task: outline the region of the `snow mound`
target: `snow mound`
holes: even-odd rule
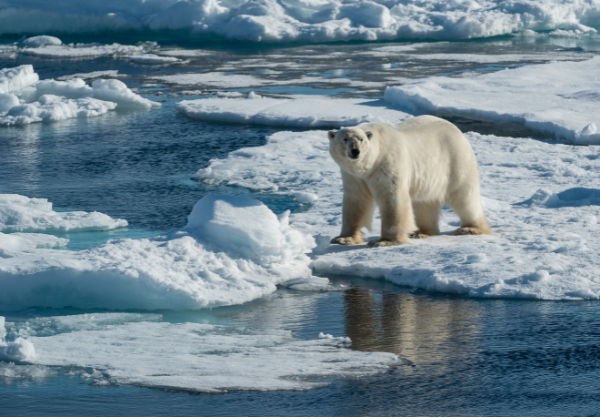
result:
[[[45,199],[27,197],[15,194],[0,194],[0,232],[45,232],[60,231],[64,232],[109,230],[127,226],[127,221],[120,219],[114,219],[102,213],[77,211],[69,212],[56,212],[52,210],[52,204]]]
[[[320,127],[326,127],[337,128],[341,126],[351,126],[366,122],[381,122],[391,124],[396,124],[410,117],[407,113],[388,108],[383,101],[358,99],[335,99],[323,96],[295,96],[290,99],[256,97],[250,96],[245,99],[211,98],[183,101],[175,105],[178,111],[192,118],[204,120],[232,122],[239,123],[313,128]]]
[[[281,132],[268,137],[265,146],[237,150],[224,159],[213,159],[208,167],[197,171],[196,178],[203,183],[232,185],[271,193],[292,194],[299,191],[316,194],[319,198],[307,210],[290,216],[291,227],[318,238],[319,246],[313,250],[311,266],[319,273],[357,276],[386,279],[400,285],[436,292],[463,294],[474,297],[542,299],[600,299],[600,249],[594,245],[600,232],[600,192],[597,188],[597,180],[600,175],[600,154],[593,149],[521,139],[504,138],[466,133],[479,162],[482,190],[482,203],[494,234],[490,236],[458,237],[450,234],[459,226],[459,220],[451,210],[445,208],[440,222],[441,236],[411,241],[410,245],[376,249],[363,246],[347,247],[327,244],[330,238],[339,234],[341,222],[342,185],[338,167],[329,156],[327,133],[322,130],[302,133]],[[371,238],[379,235],[380,217],[376,211]]]
[[[58,38],[53,36],[42,35],[40,36],[36,36],[28,38],[23,41],[23,44],[27,46],[38,47],[50,45],[61,45],[62,41]]]
[[[28,337],[35,346],[37,355],[35,362],[37,366],[85,367],[100,371],[96,384],[131,385],[214,393],[232,390],[261,391],[306,390],[327,385],[332,378],[353,378],[385,372],[392,366],[402,364],[397,355],[386,353],[372,353],[358,352],[343,348],[348,345],[347,339],[324,335],[320,339],[305,340],[294,338],[289,330],[256,330],[187,323],[173,324],[161,322],[134,322],[121,325],[106,327],[96,331],[80,330],[48,336]]]
[[[590,76],[600,71],[600,56],[586,61],[576,62],[556,62],[501,71],[469,78],[434,77],[396,87],[387,87],[384,97],[387,102],[401,107],[410,112],[432,112],[443,111],[457,114],[474,116],[498,122],[509,122],[522,124],[530,128],[569,140],[575,144],[600,144],[599,120],[597,116],[600,111],[600,81]]]
[[[97,248],[77,252],[58,250],[37,250],[36,254],[23,253],[7,259],[0,259],[0,303],[13,305],[63,307],[129,309],[165,309],[184,310],[244,303],[274,291],[277,284],[293,278],[310,276],[309,259],[306,255],[315,245],[313,238],[288,227],[288,212],[278,217],[259,201],[247,198],[217,195],[208,195],[198,202],[191,214],[187,227],[170,231],[167,235],[138,240],[125,239],[109,242]]]
[[[489,37],[521,32],[560,30],[570,34],[593,33],[598,25],[599,5],[594,2],[581,0],[576,1],[546,0],[542,2],[519,0],[508,2],[501,0],[457,0],[450,4],[443,0],[421,0],[407,1],[363,0],[355,2],[336,0],[307,1],[303,0],[290,0],[282,3],[274,0],[238,0],[221,3],[215,0],[188,1],[184,0],[132,0],[127,2],[86,0],[77,2],[61,2],[49,4],[42,0],[5,0],[0,7],[0,26],[4,33],[27,33],[62,32],[73,33],[147,31],[180,31],[186,36],[190,33],[222,36],[226,38],[259,42],[322,42],[356,40],[376,41],[406,38],[431,39],[457,39]]]
[[[32,65],[22,65],[17,67],[4,69],[0,70],[0,93],[5,93],[16,92],[39,81],[39,76],[35,73]]]

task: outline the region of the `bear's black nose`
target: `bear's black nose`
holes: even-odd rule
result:
[[[351,152],[353,158],[357,158],[360,153],[360,150],[358,149],[352,149]]]

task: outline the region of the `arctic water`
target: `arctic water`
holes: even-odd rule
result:
[[[498,299],[477,299],[396,286],[383,280],[331,275],[332,291],[297,291],[284,288],[247,304],[190,311],[144,311],[142,316],[160,315],[162,321],[175,324],[185,322],[245,328],[291,330],[297,339],[316,339],[320,332],[353,340],[350,349],[359,352],[389,352],[397,354],[403,362],[381,373],[353,378],[340,378],[306,391],[202,393],[111,382],[102,372],[79,366],[47,368],[39,372],[23,369],[20,375],[7,362],[0,362],[0,414],[7,416],[72,415],[224,415],[332,416],[475,415],[600,415],[600,326],[598,301],[549,301]],[[194,204],[209,192],[256,197],[278,214],[284,211],[303,212],[310,204],[300,203],[284,195],[268,194],[234,186],[207,184],[190,179],[196,171],[240,148],[265,145],[266,137],[284,129],[276,127],[205,122],[190,119],[174,110],[178,101],[229,91],[269,94],[328,94],[343,97],[380,98],[386,85],[378,82],[381,69],[393,69],[399,80],[469,72],[485,72],[542,62],[565,55],[590,54],[570,38],[530,43],[511,38],[426,46],[431,53],[521,54],[521,61],[497,65],[439,59],[395,64],[393,57],[363,54],[374,48],[396,44],[355,44],[267,46],[222,43],[215,50],[210,43],[195,45],[174,40],[161,40],[160,47],[202,49],[204,58],[177,66],[136,64],[124,58],[106,57],[79,60],[39,58],[27,55],[0,57],[0,69],[31,63],[42,79],[117,69],[128,86],[148,98],[163,103],[161,108],[149,111],[116,111],[99,117],[0,128],[0,193],[48,198],[58,210],[98,211],[130,222],[127,228],[104,232],[57,234],[69,239],[69,250],[92,248],[112,238],[146,238],[185,224]],[[227,62],[235,73],[277,68],[276,80],[296,80],[273,87],[184,87],[158,83],[156,77],[198,69],[209,71]],[[41,318],[110,312],[102,309],[23,307],[1,306],[0,315],[13,325],[25,325]],[[516,137],[548,138],[542,133],[511,124],[501,125],[442,114],[467,131]],[[332,86],[323,80],[309,84],[298,82],[299,76],[307,72],[326,80],[332,72],[349,83]],[[338,70],[340,53],[348,60],[343,71]],[[108,39],[103,42],[132,43],[124,39]],[[322,70],[305,70],[318,61]]]

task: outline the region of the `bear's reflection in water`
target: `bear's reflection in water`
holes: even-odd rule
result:
[[[453,298],[440,298],[356,287],[352,287],[344,292],[345,334],[352,339],[352,349],[362,351],[383,351],[395,353],[415,364],[428,364],[450,359],[461,359],[476,350],[479,332],[477,311],[467,299]]]

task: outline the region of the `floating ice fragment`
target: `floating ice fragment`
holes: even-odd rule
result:
[[[0,343],[0,361],[17,362],[32,361],[35,357],[35,350],[32,342],[18,336],[13,342],[7,343]]]
[[[159,64],[176,63],[182,61],[176,57],[162,56],[151,54],[145,54],[143,55],[134,55],[129,57],[130,60],[136,63],[143,64]]]
[[[253,91],[251,91],[248,95],[247,99],[258,99],[262,98],[261,96],[257,94]]]
[[[28,65],[23,65],[13,68],[8,68],[0,70],[0,93],[5,93],[16,92],[28,86],[35,84],[39,79],[39,75],[35,73],[32,65],[26,64]]]
[[[50,45],[61,45],[62,41],[58,38],[53,36],[43,35],[39,35],[41,36],[36,36],[28,38],[23,41],[23,44],[28,46],[37,47],[45,46]]]
[[[104,214],[97,212],[88,213],[83,211],[63,212],[56,212],[52,210],[52,204],[45,199],[31,198],[15,194],[0,194],[0,231],[7,232],[83,231],[109,230],[127,226],[127,221],[120,219],[114,219]]]

